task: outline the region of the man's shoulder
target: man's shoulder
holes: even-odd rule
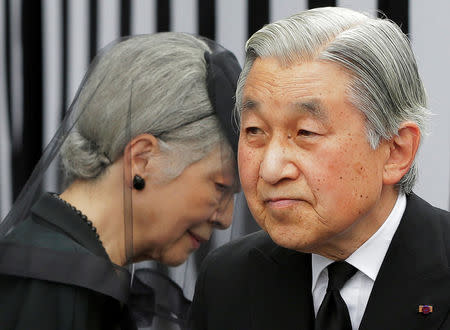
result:
[[[436,249],[435,253],[442,252],[450,265],[450,212],[447,211],[434,206],[424,200],[415,194],[410,194],[408,197],[408,203],[404,215],[406,221],[403,227],[403,231],[410,240],[415,235],[417,239],[410,242],[413,245],[421,244],[429,250]]]
[[[410,194],[407,198],[408,203],[405,211],[405,215],[409,217],[414,217],[419,219],[422,221],[429,221],[429,225],[434,224],[442,227],[442,229],[446,231],[450,231],[450,212],[439,208],[432,205],[420,197],[414,194]]]

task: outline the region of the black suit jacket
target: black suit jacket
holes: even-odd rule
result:
[[[258,232],[231,243],[213,252],[206,260],[198,280],[191,313],[192,325],[193,330],[237,330],[314,329],[314,316],[311,289],[311,256],[276,246],[265,232]],[[450,329],[450,213],[433,207],[413,194],[408,197],[407,207],[380,269],[371,294],[359,329],[368,330],[397,330]],[[433,305],[433,312],[426,315],[418,312],[419,305]]]

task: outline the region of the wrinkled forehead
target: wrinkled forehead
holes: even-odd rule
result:
[[[283,108],[289,108],[298,113],[307,114],[326,122],[328,108],[327,104],[331,100],[341,100],[346,103],[348,99],[348,88],[351,82],[351,76],[346,69],[339,65],[325,60],[319,60],[293,63],[287,66],[282,64],[277,58],[269,57],[256,59],[247,75],[243,88],[242,96],[238,105],[240,114],[247,112],[257,112],[268,103],[274,102],[278,104],[282,103]]]
[[[321,99],[313,97],[309,99],[305,99],[297,101],[288,102],[288,106],[293,112],[303,116],[307,115],[316,119],[326,124],[329,120],[328,116],[328,112]],[[262,106],[260,102],[255,100],[251,96],[247,96],[244,100],[241,109],[241,115],[244,117],[250,113],[260,114]]]

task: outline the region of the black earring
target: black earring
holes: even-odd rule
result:
[[[145,181],[141,176],[137,175],[135,175],[133,179],[133,186],[136,190],[140,190],[144,189],[145,185]]]

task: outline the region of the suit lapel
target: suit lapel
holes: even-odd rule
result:
[[[443,266],[447,264],[443,247],[448,243],[438,239],[442,236],[442,229],[436,221],[428,221],[429,214],[425,211],[431,207],[414,195],[408,198],[407,208],[397,231],[393,238],[376,280],[359,329],[363,330],[380,329],[438,329],[448,315],[450,308],[450,274],[448,269]],[[419,305],[433,305],[433,312],[427,315],[418,312]]]
[[[265,330],[281,329],[286,330],[295,329],[304,330],[313,329],[314,321],[314,316],[311,289],[311,259],[310,255],[295,252],[277,246],[269,254],[255,248],[248,253],[252,271],[250,279],[251,314],[252,329]]]

